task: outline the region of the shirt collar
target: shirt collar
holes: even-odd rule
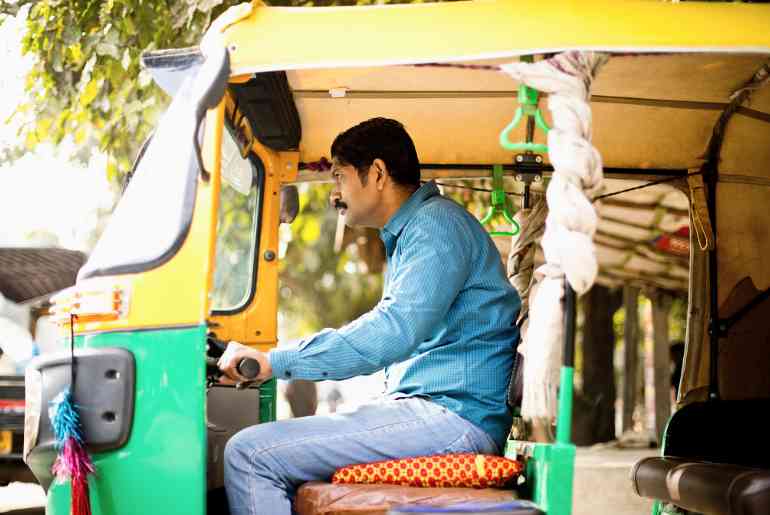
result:
[[[395,247],[395,242],[406,224],[413,216],[419,208],[427,199],[440,194],[439,190],[434,181],[428,181],[419,188],[402,204],[394,215],[388,221],[381,231],[381,237],[385,245],[388,257],[391,255]]]

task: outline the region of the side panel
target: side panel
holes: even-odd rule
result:
[[[77,345],[82,348],[123,347],[133,352],[136,362],[136,382],[134,423],[127,444],[119,450],[93,455],[97,473],[89,482],[93,515],[126,513],[203,515],[205,511],[206,452],[205,415],[205,364],[204,360],[206,326],[188,328],[106,333],[77,337]],[[70,513],[70,485],[53,483],[49,491],[47,513],[64,515]]]
[[[541,510],[549,515],[568,515],[572,514],[574,469],[576,450],[575,446],[569,443],[546,443],[508,440],[504,455],[512,459],[526,459],[526,466],[525,475],[527,480],[522,495],[536,503]]]
[[[533,460],[534,464],[535,488],[533,494],[533,500],[544,511],[551,515],[570,515],[572,511],[572,498],[573,476],[576,448],[571,444],[556,443],[552,444],[539,444],[535,445]]]

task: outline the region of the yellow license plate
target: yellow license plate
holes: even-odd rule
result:
[[[12,450],[12,445],[13,437],[11,431],[3,430],[5,431],[0,431],[0,455],[10,454]]]

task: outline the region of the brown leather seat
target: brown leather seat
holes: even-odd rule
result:
[[[357,515],[368,514],[385,515],[390,508],[400,505],[448,506],[466,502],[502,502],[515,500],[515,491],[488,488],[484,489],[458,488],[423,488],[388,485],[367,485],[335,484],[319,482],[310,482],[300,487],[295,502],[295,511],[300,515]],[[533,509],[515,513],[523,515],[542,515],[539,510]]]
[[[634,489],[638,495],[668,502],[688,510],[709,515],[766,515],[770,513],[770,470],[727,464],[690,461],[682,458],[652,457],[639,460],[632,469],[631,476]]]

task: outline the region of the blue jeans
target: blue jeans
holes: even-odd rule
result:
[[[414,398],[387,400],[363,406],[353,412],[300,418],[252,426],[236,434],[228,443],[225,450],[225,486],[232,515],[287,515],[291,513],[292,500],[301,483],[314,480],[329,480],[337,469],[346,465],[398,458],[459,452],[498,454],[497,444],[483,430],[441,406],[424,399]]]

